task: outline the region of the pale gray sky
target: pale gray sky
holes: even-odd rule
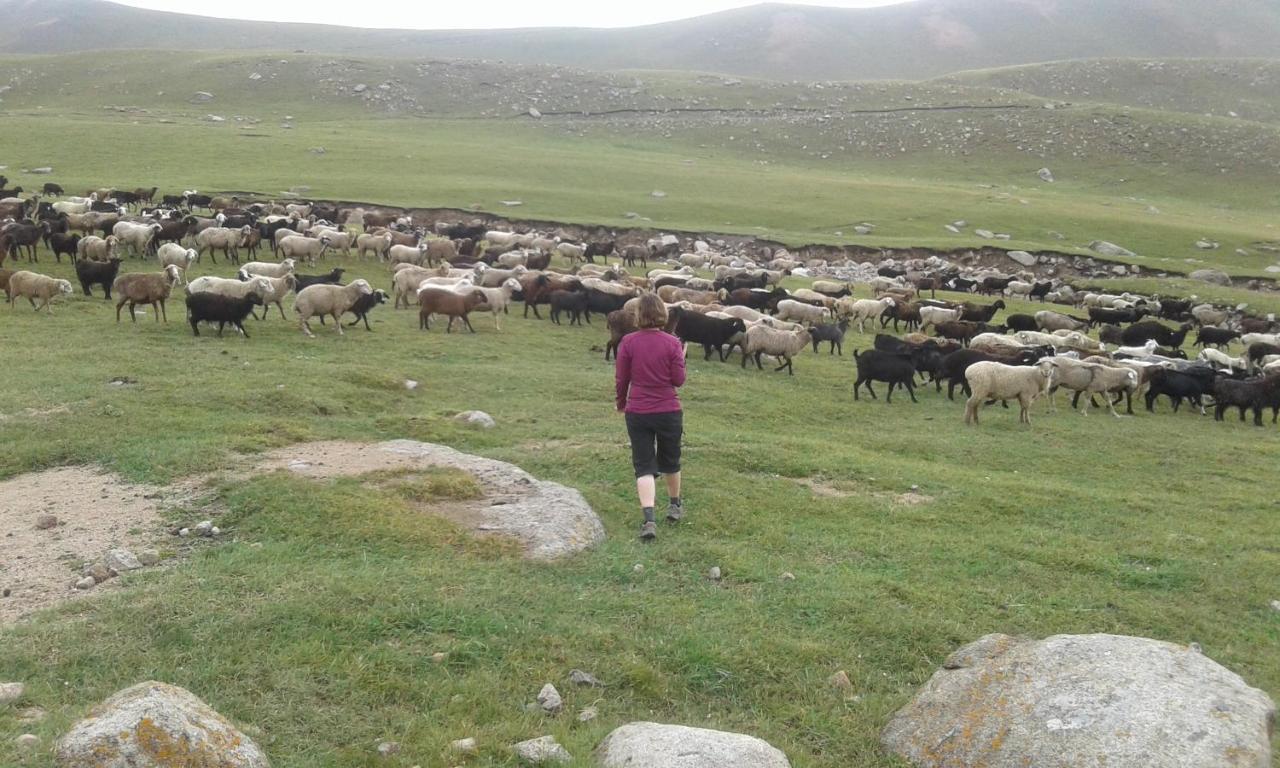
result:
[[[191,14],[257,20],[311,22],[352,26],[415,29],[450,29],[555,26],[622,27],[674,20],[754,4],[740,0],[589,0],[585,1],[561,0],[468,0],[444,2],[423,2],[412,0],[314,0],[302,3],[281,3],[256,0],[115,0],[126,5]],[[821,0],[808,4],[843,7],[867,7],[899,4],[908,0]]]

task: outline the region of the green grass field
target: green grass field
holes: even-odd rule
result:
[[[500,333],[479,317],[477,335],[418,331],[416,312],[375,309],[372,331],[320,329],[312,341],[278,317],[250,323],[251,339],[190,336],[179,295],[169,305],[169,324],[116,322],[108,302],[76,296],[46,315],[0,305],[0,478],[62,465],[98,464],[130,480],[165,483],[228,469],[243,455],[314,439],[426,439],[517,464],[535,475],[579,488],[604,520],[607,542],[562,564],[530,564],[494,541],[478,541],[418,509],[451,489],[371,490],[353,480],[314,482],[279,474],[220,483],[224,543],[197,549],[174,567],[121,576],[127,588],[47,611],[0,633],[0,680],[21,680],[48,718],[32,727],[0,708],[0,765],[52,766],[49,754],[19,755],[12,737],[31,729],[50,744],[93,703],[134,682],[155,678],[187,687],[253,734],[280,768],[453,766],[447,743],[473,735],[481,749],[467,766],[512,765],[508,744],[552,732],[585,767],[592,749],[613,727],[635,719],[674,722],[754,733],[784,750],[797,768],[897,766],[878,746],[878,731],[954,648],[985,634],[1121,633],[1191,643],[1272,695],[1280,694],[1280,614],[1272,609],[1280,563],[1274,532],[1276,430],[1167,409],[1122,420],[1036,405],[1030,429],[999,407],[984,409],[981,429],[962,425],[962,403],[922,389],[919,403],[852,400],[852,351],[872,344],[851,331],[843,358],[803,353],[793,377],[692,358],[685,392],[687,522],[641,545],[623,422],[614,412],[602,317],[581,330],[512,315]],[[941,229],[955,219],[1015,235],[1008,246],[1076,251],[1095,238],[1128,244],[1152,270],[1218,266],[1240,276],[1260,275],[1276,256],[1255,246],[1276,241],[1277,188],[1269,170],[1238,165],[1216,176],[1197,169],[1228,159],[1217,145],[1188,147],[1188,163],[1111,155],[1037,158],[992,139],[968,157],[921,149],[893,158],[858,149],[822,161],[829,132],[779,121],[662,127],[570,120],[460,119],[469,102],[430,117],[393,117],[300,89],[287,101],[237,95],[233,107],[187,104],[201,68],[143,55],[111,57],[97,93],[56,91],[81,61],[57,61],[38,94],[5,94],[0,115],[0,162],[12,183],[255,191],[268,195],[303,185],[316,197],[420,207],[449,206],[569,222],[751,234],[792,244],[854,242],[889,248],[965,248],[989,242]],[[1276,294],[1143,278],[1114,285],[1280,309]],[[550,680],[566,695],[567,713],[554,719],[523,709]],[[1218,130],[1218,121],[1133,112],[1147,127]],[[450,418],[466,408],[489,411],[499,428],[471,432]],[[609,685],[596,691],[568,686],[569,669],[587,669]],[[844,702],[824,681],[847,669],[859,698]],[[348,276],[389,284],[382,266],[348,261]],[[1061,118],[1079,128],[1116,114],[1091,108]],[[383,760],[373,747],[384,738],[403,743],[401,754]],[[676,77],[682,96],[710,99],[701,85]],[[1040,185],[1034,171],[1049,161],[1061,181]],[[1276,128],[1261,126],[1248,141],[1265,149]],[[598,705],[599,719],[580,725],[572,714]],[[40,271],[71,276],[41,251]],[[1198,237],[1219,239],[1221,250],[1196,251]],[[878,225],[871,237],[851,232],[863,220]],[[147,112],[103,110],[105,104],[133,104]],[[726,574],[718,585],[703,576],[715,564]],[[51,178],[18,171],[52,164]],[[245,73],[228,63],[227,89]],[[204,264],[194,274],[233,272]]]
[[[638,718],[755,732],[785,750],[798,767],[892,765],[877,747],[877,731],[952,648],[986,633],[1114,632],[1192,643],[1266,691],[1280,691],[1280,618],[1267,607],[1280,559],[1271,542],[1275,431],[1168,410],[1124,420],[1036,408],[1033,428],[1019,427],[1015,413],[988,408],[980,430],[962,426],[961,404],[922,390],[919,403],[851,400],[851,359],[804,353],[793,377],[693,359],[685,392],[688,522],[646,547],[637,540],[624,431],[611,403],[611,369],[599,352],[606,333],[511,317],[500,334],[481,318],[476,336],[417,331],[414,312],[377,309],[373,328],[308,340],[277,317],[250,325],[252,339],[191,337],[176,301],[169,324],[115,322],[105,300],[76,297],[47,318],[24,307],[0,309],[0,340],[12,364],[0,371],[8,418],[0,420],[0,475],[65,464],[97,463],[134,480],[164,482],[225,467],[237,455],[309,439],[422,439],[514,462],[535,474],[580,488],[604,519],[609,537],[601,547],[558,565],[531,564],[421,513],[394,491],[370,492],[353,481],[312,482],[278,475],[222,486],[228,543],[201,550],[175,569],[127,576],[128,591],[66,606],[4,633],[0,678],[28,681],[27,699],[51,713],[35,730],[51,741],[91,703],[132,682],[153,677],[188,687],[254,731],[278,766],[445,765],[448,741],[474,735],[482,746],[474,765],[510,765],[506,743],[552,732],[582,761],[611,727]],[[522,711],[545,681],[557,682],[572,710],[597,703],[602,716],[588,726]],[[472,407],[493,413],[500,427],[480,434],[454,425],[451,414]],[[822,682],[837,669],[848,669],[860,699],[845,703]],[[602,691],[568,688],[564,677],[574,667],[590,670],[610,685]],[[372,746],[382,738],[402,741],[402,755],[380,763]],[[382,267],[350,263],[352,273],[386,285]],[[0,712],[0,734],[20,733],[13,710]],[[34,417],[20,409],[66,406],[70,412]],[[711,564],[725,569],[721,585],[704,579]],[[137,387],[107,387],[117,375],[138,380]],[[20,759],[4,737],[0,763]],[[871,342],[851,332],[846,354]],[[900,503],[911,485],[928,501]]]

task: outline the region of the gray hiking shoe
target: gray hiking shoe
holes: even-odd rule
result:
[[[656,523],[652,521],[646,521],[642,526],[640,534],[640,538],[645,541],[656,539],[657,531]]]
[[[673,523],[681,521],[684,515],[683,507],[682,503],[671,503],[668,507],[666,517],[667,520]]]

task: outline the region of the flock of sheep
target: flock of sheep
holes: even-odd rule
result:
[[[167,320],[166,300],[183,287],[188,321],[197,336],[202,322],[233,327],[247,337],[244,321],[261,306],[264,320],[273,304],[283,320],[288,296],[301,333],[312,336],[311,319],[330,317],[340,335],[346,313],[368,326],[368,313],[381,303],[418,308],[419,328],[428,329],[436,316],[474,332],[471,313],[491,313],[496,329],[514,301],[522,301],[525,317],[547,306],[552,323],[580,325],[601,314],[609,331],[606,361],[636,324],[632,308],[641,292],[654,291],[670,306],[669,331],[723,361],[737,348],[743,365],[770,363],[793,374],[793,359],[807,348],[842,354],[846,332],[876,333],[871,348],[855,353],[854,398],[877,383],[905,390],[913,402],[919,380],[968,391],[964,421],[975,424],[984,403],[1017,400],[1025,423],[1035,399],[1067,389],[1083,414],[1096,399],[1116,416],[1115,404],[1143,393],[1149,411],[1160,396],[1168,397],[1175,411],[1186,401],[1203,412],[1210,397],[1218,420],[1231,407],[1261,423],[1262,410],[1280,411],[1280,335],[1273,320],[1186,299],[1079,291],[1063,282],[963,270],[940,262],[887,263],[866,283],[873,298],[854,298],[851,283],[819,279],[806,288],[781,288],[784,278],[820,273],[832,266],[821,260],[801,260],[782,250],[755,254],[664,236],[641,242],[569,242],[551,235],[488,229],[482,224],[437,223],[429,233],[401,214],[300,203],[250,203],[187,192],[150,209],[155,190],[99,190],[49,203],[0,191],[0,260],[27,258],[31,270],[0,270],[0,282],[12,306],[21,298],[51,313],[53,299],[74,293],[71,282],[34,272],[40,242],[56,260],[69,255],[85,296],[97,285],[116,302],[117,322],[124,307],[150,306],[157,320]],[[389,269],[389,291],[376,290],[363,279],[342,284],[343,269],[303,274],[329,253],[351,256],[375,259]],[[219,253],[237,269],[234,277],[203,276],[187,282],[185,272],[206,257],[215,264]],[[1065,306],[995,319],[1007,307],[1001,297],[1039,300]],[[937,300],[938,288],[991,295],[990,302]],[[157,271],[119,272],[125,256],[155,261]],[[1197,328],[1198,357],[1188,360],[1182,348],[1190,331]],[[276,259],[240,262],[270,249]],[[1227,353],[1238,342],[1243,350],[1237,357]],[[905,336],[884,333],[890,323]],[[552,268],[553,256],[568,268]],[[209,216],[190,213],[202,206]]]

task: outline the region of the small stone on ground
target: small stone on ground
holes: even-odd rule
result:
[[[570,762],[572,757],[563,746],[559,744],[553,736],[549,735],[517,743],[512,748],[520,759],[532,765],[561,764]]]

